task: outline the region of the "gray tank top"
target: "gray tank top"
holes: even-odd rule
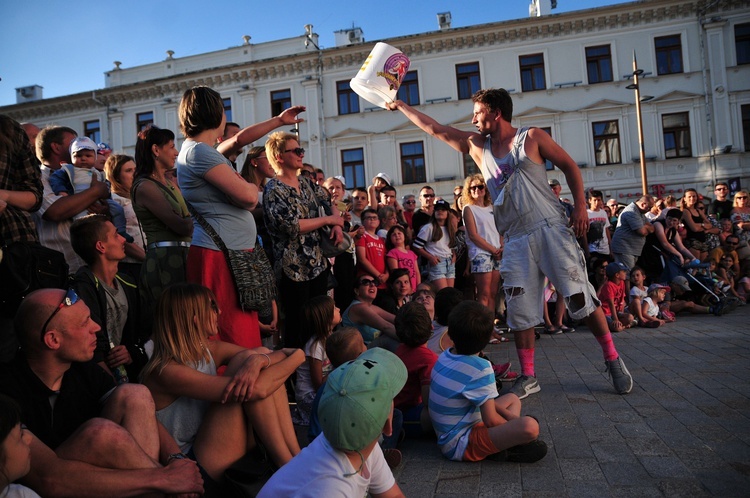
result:
[[[517,130],[509,152],[505,157],[498,159],[492,153],[490,136],[486,135],[482,161],[480,168],[494,202],[495,219],[498,231],[506,237],[526,233],[543,223],[568,225],[563,208],[549,186],[544,165],[536,163],[526,156],[524,146],[529,127],[524,127]]]

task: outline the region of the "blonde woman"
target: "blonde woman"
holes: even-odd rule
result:
[[[470,260],[471,272],[474,278],[477,290],[477,301],[486,306],[494,312],[495,308],[495,299],[500,283],[500,268],[503,246],[501,236],[498,232],[494,220],[492,204],[489,193],[482,175],[477,174],[466,177],[462,195],[463,205],[463,218],[467,236],[468,255]]]
[[[274,465],[282,466],[300,451],[292,423],[284,382],[306,359],[300,349],[286,349],[273,352],[264,348],[252,350],[215,339],[218,333],[218,317],[221,312],[213,292],[199,284],[181,283],[164,289],[155,314],[153,335],[154,353],[140,376],[153,395],[158,418],[176,440],[182,451],[197,462],[214,481],[221,482],[225,470],[255,446],[254,434],[263,442]],[[226,366],[223,375],[217,375],[217,368]]]
[[[741,260],[750,257],[750,248],[747,243],[750,242],[750,202],[748,190],[742,189],[735,193],[733,201],[733,208],[730,216],[736,233],[740,239],[740,245],[738,252]]]
[[[139,280],[141,265],[146,256],[145,248],[146,244],[145,236],[141,228],[131,200],[131,190],[135,176],[136,165],[132,157],[124,154],[109,155],[104,165],[106,179],[111,183],[111,199],[123,207],[126,223],[126,231],[133,238],[133,242],[126,242],[125,247],[126,258],[119,263],[119,270],[133,277],[136,282]]]

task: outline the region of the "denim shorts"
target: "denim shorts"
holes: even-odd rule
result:
[[[543,321],[542,307],[545,275],[558,291],[562,294],[571,317],[577,320],[583,319],[595,311],[600,304],[595,291],[587,278],[584,255],[571,229],[563,225],[550,223],[545,221],[529,228],[526,232],[506,237],[501,270],[504,281],[503,287],[505,292],[508,315],[507,322],[511,330],[523,330],[531,328]],[[582,294],[585,301],[582,307],[571,309],[570,296]]]
[[[491,255],[487,254],[481,253],[471,260],[471,273],[488,273],[494,271],[500,271],[501,264],[501,260],[493,259]]]
[[[440,279],[451,279],[455,278],[455,265],[452,261],[451,257],[446,258],[438,258],[439,260],[438,265],[428,267],[428,281],[432,282],[432,281]]]

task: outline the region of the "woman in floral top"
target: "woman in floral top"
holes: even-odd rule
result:
[[[333,226],[332,237],[337,244],[343,239],[342,228],[344,222],[335,206],[331,206],[327,191],[307,178],[297,174],[303,165],[304,150],[300,146],[295,135],[278,131],[271,135],[266,143],[266,156],[278,175],[266,184],[263,197],[264,214],[266,225],[274,243],[275,267],[280,276],[279,292],[285,313],[285,329],[283,336],[285,347],[302,347],[301,334],[302,323],[301,306],[311,298],[326,294],[331,263],[323,256],[320,246],[321,241],[318,229],[327,226]],[[324,205],[331,215],[318,217],[318,204]]]

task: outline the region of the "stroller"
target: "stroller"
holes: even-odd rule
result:
[[[723,300],[730,299],[724,292],[718,291],[715,287],[713,279],[708,271],[709,263],[703,263],[682,265],[672,256],[667,254],[656,246],[652,246],[653,252],[650,254],[657,257],[661,264],[662,270],[660,276],[654,281],[666,283],[671,282],[675,277],[680,276],[684,277],[688,282],[692,292],[695,297],[694,301],[709,307]]]

